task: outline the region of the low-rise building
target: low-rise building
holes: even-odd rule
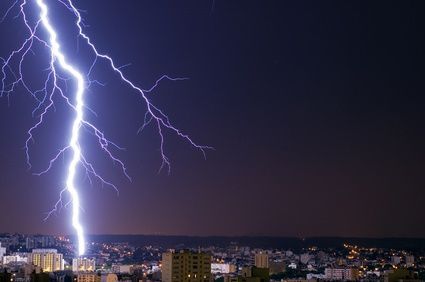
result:
[[[3,256],[3,257],[2,261],[3,265],[7,265],[15,263],[27,263],[27,257],[19,255],[20,254],[17,254],[13,255]]]
[[[406,267],[410,267],[414,266],[414,256],[412,255],[406,255],[405,257],[405,261]]]
[[[117,273],[127,274],[132,273],[133,267],[133,265],[115,264],[113,264],[112,267],[112,272]]]
[[[75,272],[91,272],[95,271],[95,259],[85,258],[74,258],[72,261],[72,271]]]
[[[351,268],[325,268],[325,279],[328,280],[344,280],[353,281],[358,279],[358,275],[359,273],[357,269]]]
[[[117,282],[118,280],[118,278],[116,274],[112,273],[107,273],[109,274],[102,275],[101,278],[101,282]]]
[[[76,281],[79,282],[101,282],[101,276],[95,273],[91,272],[83,273],[85,272],[80,272],[77,274]]]

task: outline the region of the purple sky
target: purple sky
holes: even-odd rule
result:
[[[94,86],[87,93],[87,103],[99,115],[90,117],[110,139],[127,149],[117,154],[126,162],[133,181],[128,183],[119,170],[96,149],[92,136],[84,135],[86,152],[104,175],[120,188],[119,196],[111,189],[82,180],[83,219],[88,233],[137,234],[323,236],[425,236],[425,177],[424,77],[425,67],[424,1],[400,1],[395,4],[352,1],[216,1],[213,12],[210,1],[120,1],[80,1],[74,3],[81,9],[88,25],[87,31],[99,49],[115,58],[118,65],[132,64],[122,70],[128,77],[147,89],[163,74],[188,77],[188,81],[164,82],[151,95],[155,104],[168,113],[171,120],[198,143],[213,146],[215,150],[207,152],[207,158],[172,134],[166,133],[165,149],[172,163],[171,175],[157,173],[160,166],[159,139],[154,127],[149,127],[140,135],[135,134],[143,121],[145,107],[136,94],[124,86],[103,61],[93,71],[96,78],[107,84],[103,87]],[[35,122],[30,113],[36,103],[19,87],[9,100],[0,98],[0,232],[71,234],[69,208],[43,222],[43,216],[54,204],[65,178],[67,156],[47,175],[36,177],[31,174],[44,169],[48,161],[67,140],[72,114],[60,105],[36,135],[31,151],[34,168],[27,170],[23,148],[27,129]],[[84,69],[88,69],[92,58],[81,40],[78,49],[73,19],[63,7],[55,5],[53,21],[60,30],[60,38],[71,59]],[[22,22],[12,16],[0,25],[0,56],[5,56],[22,38]],[[26,70],[28,79],[37,84],[40,76],[39,66],[48,58],[41,48],[36,48]],[[1,1],[0,11],[4,12],[12,1]]]

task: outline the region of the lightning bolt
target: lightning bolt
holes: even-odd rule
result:
[[[82,187],[76,187],[77,169],[80,165],[84,168],[91,183],[91,176],[95,177],[102,183],[110,186],[118,192],[117,187],[97,173],[93,164],[89,162],[84,155],[80,141],[80,133],[82,128],[86,129],[93,133],[100,147],[113,162],[119,164],[124,175],[131,181],[124,163],[113,154],[110,148],[123,149],[106,138],[102,131],[97,128],[94,124],[85,119],[85,111],[90,109],[84,104],[85,90],[93,83],[100,83],[89,78],[97,60],[103,59],[107,61],[112,69],[123,82],[142,98],[147,108],[144,121],[138,132],[142,131],[147,126],[153,123],[157,128],[160,139],[160,153],[162,161],[160,169],[167,167],[170,172],[171,163],[164,150],[164,130],[169,130],[185,140],[194,147],[200,150],[205,158],[205,150],[212,147],[198,145],[186,134],[173,125],[166,114],[151,102],[147,95],[164,79],[175,81],[187,78],[175,78],[165,75],[158,79],[151,88],[143,89],[127,78],[111,57],[100,52],[90,38],[84,32],[84,26],[81,14],[71,0],[56,0],[75,16],[78,36],[83,39],[93,52],[94,59],[87,73],[83,73],[74,65],[69,60],[61,48],[56,30],[49,18],[50,9],[44,0],[16,0],[7,10],[1,21],[5,20],[9,13],[15,9],[19,10],[16,18],[21,17],[28,32],[28,35],[19,47],[11,52],[7,58],[0,58],[2,62],[1,72],[2,74],[0,95],[9,97],[16,89],[19,84],[36,100],[37,104],[32,114],[38,120],[28,131],[28,137],[25,143],[25,151],[27,164],[31,169],[30,154],[30,146],[34,139],[34,133],[43,123],[46,115],[55,108],[54,96],[61,98],[75,114],[68,144],[57,152],[49,162],[46,170],[33,174],[42,175],[50,171],[52,167],[59,157],[70,151],[72,155],[68,165],[65,187],[60,193],[60,197],[53,210],[48,213],[47,218],[62,207],[62,194],[67,191],[71,199],[66,205],[72,204],[72,225],[76,232],[78,244],[77,249],[79,257],[84,254],[86,245],[84,235],[84,229],[80,220],[80,213],[81,209],[79,191]],[[48,73],[44,81],[44,86],[40,89],[32,89],[24,78],[23,65],[28,54],[32,52],[34,44],[39,44],[49,51],[50,57],[48,68]],[[35,4],[39,11],[36,20],[32,22],[28,19],[27,10],[30,2]],[[67,83],[70,79],[77,85],[73,97],[72,103],[68,96]],[[42,26],[48,38],[46,39],[39,33]],[[58,67],[70,77],[62,77],[58,71]]]

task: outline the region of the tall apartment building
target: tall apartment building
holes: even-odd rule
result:
[[[83,258],[74,258],[72,262],[72,271],[75,272],[91,272],[95,271],[95,259]]]
[[[42,268],[44,272],[50,272],[59,271],[64,269],[63,259],[63,255],[59,253],[58,254],[56,249],[33,249],[32,253],[28,253],[28,263]]]
[[[269,266],[269,258],[267,254],[260,253],[256,253],[258,254],[255,254],[255,267],[262,268],[268,268]]]
[[[6,248],[1,246],[1,241],[0,243],[0,259],[1,261],[3,257],[6,253]]]
[[[53,237],[51,236],[28,236],[26,239],[26,249],[29,250],[35,249],[38,248],[48,248],[54,246],[54,244],[55,242]]]
[[[211,273],[211,256],[210,254],[199,252],[182,251],[178,252],[173,252],[163,253],[162,258],[162,282],[210,282],[212,278]]]

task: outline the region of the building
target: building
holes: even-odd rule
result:
[[[241,274],[237,277],[237,281],[240,282],[269,282],[270,280],[269,274],[269,270],[268,268],[248,267],[243,267],[241,270]]]
[[[3,257],[6,253],[6,248],[5,247],[1,247],[1,241],[0,244],[0,262],[3,258]]]
[[[223,276],[224,280],[223,282],[239,282],[239,276],[229,275],[231,274],[227,274]]]
[[[58,254],[56,249],[35,249],[32,251],[33,252],[28,254],[28,263],[42,268],[44,272],[50,272],[59,271],[64,269],[63,256],[63,255],[59,253]]]
[[[423,281],[419,279],[418,274],[414,272],[416,271],[409,270],[405,268],[401,268],[397,269],[391,270],[389,272],[385,273],[383,278],[383,282],[389,282],[408,281],[412,281],[410,282],[419,281]]]
[[[268,282],[270,281],[269,272],[269,268],[265,268],[253,267],[252,268],[251,272],[252,278],[259,279],[260,282]]]
[[[79,282],[101,282],[101,276],[92,272],[86,273],[81,272],[77,274],[76,281]]]
[[[95,259],[83,258],[74,258],[72,262],[72,271],[75,272],[91,272],[95,271]]]
[[[324,280],[326,278],[325,275],[326,274],[316,273],[307,273],[306,276],[306,280],[315,281],[320,280]]]
[[[31,250],[35,248],[36,248],[36,244],[34,238],[30,237],[27,237],[26,240],[26,248],[27,250]]]
[[[300,261],[301,263],[307,265],[305,264],[309,264],[307,263],[314,258],[314,256],[309,254],[310,253],[303,253],[305,254],[301,254],[300,257]]]
[[[325,280],[347,280],[352,281],[357,280],[359,276],[358,274],[358,270],[353,268],[325,268]]]
[[[103,275],[101,277],[101,282],[118,282],[118,278],[116,274],[111,273],[107,273],[109,274]]]
[[[406,267],[413,267],[414,265],[414,256],[412,255],[406,255],[405,259]]]
[[[399,256],[392,256],[391,259],[391,264],[396,265],[400,264],[401,262],[401,257]]]
[[[111,269],[113,273],[128,274],[132,273],[133,271],[133,265],[114,264],[113,264],[112,265]]]
[[[295,262],[291,262],[288,266],[288,268],[295,269],[293,270],[297,269],[297,264]]]
[[[232,264],[224,263],[212,263],[211,266],[211,273],[216,274],[226,274],[236,272],[236,266]]]
[[[252,267],[242,267],[241,271],[240,272],[240,276],[243,277],[252,277]]]
[[[281,261],[269,261],[269,264],[270,274],[274,274],[281,273],[286,271],[286,266],[285,262]]]
[[[26,248],[28,251],[36,248],[48,248],[54,246],[54,242],[55,244],[53,237],[49,236],[28,236],[26,239],[26,245],[25,243]]]
[[[27,257],[22,256],[18,254],[14,254],[16,255],[3,256],[2,263],[3,261],[3,265],[6,265],[16,263],[27,263]]]
[[[163,253],[162,258],[162,282],[210,282],[212,278],[211,273],[211,258],[210,254],[199,252],[182,251],[178,252],[171,252]]]
[[[269,266],[269,258],[267,254],[260,253],[256,253],[258,254],[255,254],[255,266],[259,268],[268,268]]]

